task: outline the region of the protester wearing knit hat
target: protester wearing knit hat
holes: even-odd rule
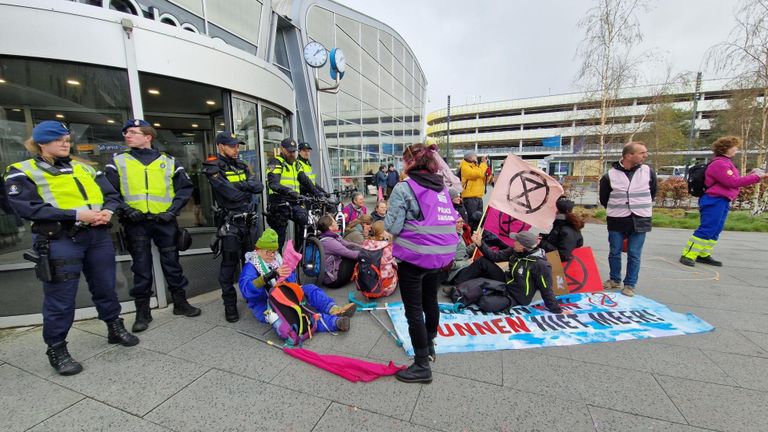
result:
[[[268,298],[269,290],[276,285],[278,279],[284,276],[285,282],[298,283],[295,270],[284,267],[282,257],[278,252],[278,233],[269,227],[255,243],[255,251],[246,253],[245,258],[246,262],[240,275],[239,286],[242,295],[257,320],[268,323],[265,313],[268,308]],[[317,330],[323,332],[349,331],[350,325],[350,317],[354,315],[357,307],[351,303],[341,306],[337,306],[332,298],[326,295],[322,289],[312,284],[306,284],[301,287],[308,304],[320,314]]]

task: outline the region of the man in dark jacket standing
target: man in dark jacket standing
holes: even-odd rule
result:
[[[386,186],[385,199],[388,199],[394,187],[400,180],[400,176],[397,170],[396,171],[393,164],[389,164],[387,173]]]
[[[637,283],[643,246],[646,233],[651,231],[652,223],[652,209],[657,189],[656,173],[648,166],[643,164],[648,155],[646,146],[640,142],[630,142],[624,146],[621,160],[614,163],[611,169],[600,180],[599,192],[600,202],[606,209],[609,238],[609,256],[610,278],[604,282],[604,289],[619,289],[621,281],[622,262],[621,257],[623,242],[627,238],[627,268],[623,283],[622,294],[632,297]]]

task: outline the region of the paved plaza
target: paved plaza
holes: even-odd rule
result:
[[[203,309],[202,316],[190,319],[174,316],[170,308],[154,312],[150,330],[140,334],[141,344],[131,348],[108,345],[104,323],[92,320],[77,322],[69,335],[71,353],[84,364],[84,373],[70,377],[57,376],[47,362],[40,327],[0,331],[0,431],[358,431],[525,431],[529,430],[596,431],[632,430],[697,431],[768,431],[768,273],[765,268],[768,249],[767,234],[725,232],[715,254],[727,266],[686,268],[676,262],[689,230],[655,229],[647,238],[638,292],[679,312],[692,312],[716,327],[712,333],[643,340],[549,348],[440,355],[433,367],[435,377],[431,385],[403,384],[388,376],[371,383],[352,383],[302,362],[238,332],[269,336],[269,327],[255,321],[244,303],[240,302],[241,321],[233,324],[225,322],[218,291],[190,300]],[[404,353],[366,312],[353,316],[351,332],[337,336],[322,334],[305,345],[312,350],[380,361],[410,362]],[[594,248],[603,278],[607,275],[607,236],[604,225],[587,225],[584,240]],[[351,287],[330,292],[341,302]],[[134,314],[126,314],[128,329]]]

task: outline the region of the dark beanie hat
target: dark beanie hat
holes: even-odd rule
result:
[[[572,213],[575,204],[574,202],[568,199],[562,198],[557,201],[556,204],[557,210],[562,214]]]

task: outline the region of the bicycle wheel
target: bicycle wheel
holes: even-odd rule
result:
[[[299,280],[302,285],[308,284],[312,284],[320,286],[325,267],[325,253],[321,243],[316,237],[309,237],[305,240],[302,258],[299,264],[299,270],[298,274]]]

